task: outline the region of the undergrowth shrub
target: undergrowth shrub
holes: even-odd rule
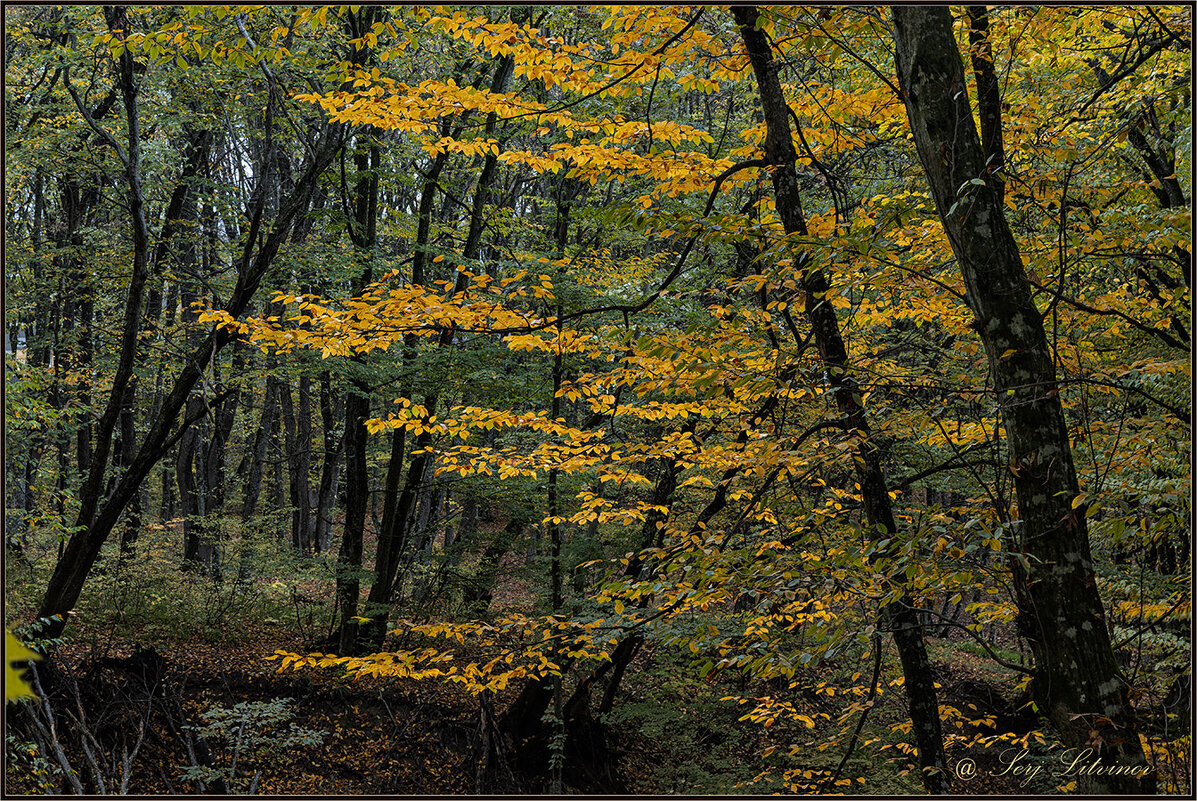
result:
[[[166,526],[152,524],[141,532],[131,552],[122,557],[115,542],[106,549],[78,604],[78,615],[88,617],[93,636],[107,635],[149,641],[193,640],[224,643],[240,641],[250,636],[260,625],[315,627],[320,599],[332,597],[332,557],[299,554],[286,542],[279,542],[266,533],[274,529],[266,520],[247,526],[231,518],[211,518],[205,521],[205,531],[218,532],[223,564],[219,575],[205,575],[201,567],[184,564],[182,557],[182,534],[177,520]]]
[[[290,707],[291,698],[275,698],[267,701],[242,702],[230,707],[216,705],[200,714],[201,724],[188,727],[217,747],[212,765],[193,764],[183,769],[183,777],[196,782],[203,793],[209,784],[222,780],[230,792],[254,795],[262,771],[258,766],[262,760],[279,756],[290,748],[318,746],[324,741],[324,732],[295,725],[293,719],[295,714]],[[247,764],[256,772],[248,777]]]

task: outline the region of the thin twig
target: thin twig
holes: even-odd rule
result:
[[[955,621],[930,609],[920,609],[919,611],[930,615],[942,621],[944,625],[958,628],[965,632],[977,642],[989,655],[996,663],[1009,669],[1025,675],[1034,675],[1034,671],[1022,666],[1007,661],[998,656],[984,640],[979,635],[966,625]]]
[[[31,721],[42,733],[44,738],[52,749],[57,760],[64,774],[77,795],[84,795],[84,790],[76,772],[69,762],[58,738],[54,717],[49,702],[48,696],[42,687],[36,666],[30,669],[33,685],[41,702],[40,708],[44,711],[45,719],[45,725],[32,710],[34,705],[28,704],[23,706]]]
[[[101,127],[89,114],[76,91],[70,82],[69,70],[64,68],[64,85],[86,123],[103,141],[114,149],[123,166],[127,169],[129,165],[129,159],[119,143],[111,133]]]
[[[828,780],[825,787],[830,788],[834,787],[855,749],[859,736],[868,717],[875,704],[876,693],[879,682],[882,659],[881,640],[879,633],[874,632],[873,637],[873,670],[868,699],[855,728],[847,749],[834,773]]]

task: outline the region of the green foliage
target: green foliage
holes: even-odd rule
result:
[[[316,558],[299,554],[267,533],[273,526],[268,520],[260,527],[242,528],[237,521],[222,518],[205,521],[210,530],[221,530],[225,562],[220,577],[202,576],[180,560],[178,529],[173,526],[151,526],[138,537],[133,553],[122,559],[116,543],[101,563],[101,571],[80,601],[79,614],[91,618],[89,630],[146,642],[164,642],[194,640],[232,644],[257,636],[261,626],[294,627],[314,637],[326,621],[308,602],[323,595],[333,576],[331,557]]]
[[[11,734],[6,734],[5,739],[5,775],[6,789],[10,792],[27,792],[31,794],[57,794],[61,788],[61,767],[45,755],[38,744],[31,741],[21,741]]]
[[[295,748],[320,746],[326,736],[324,732],[293,724],[295,713],[290,707],[291,699],[276,698],[268,701],[242,702],[230,707],[214,706],[200,713],[201,724],[190,727],[199,735],[222,749],[213,765],[190,765],[183,769],[184,778],[197,782],[201,788],[218,780],[223,780],[230,792],[254,795],[261,770],[250,777],[246,777],[247,766],[256,767],[263,761]]]
[[[710,795],[735,793],[757,773],[757,766],[745,761],[746,754],[756,750],[751,732],[742,731],[739,707],[719,698],[727,693],[724,687],[699,677],[693,661],[673,649],[655,647],[641,680],[628,690],[628,696],[603,718],[626,746],[643,754],[647,759],[634,761],[643,792],[656,794],[695,793]]]

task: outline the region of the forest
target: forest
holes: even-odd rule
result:
[[[7,5],[4,10],[4,559],[6,795],[898,794],[1192,794],[1192,5],[1098,6],[397,6]]]

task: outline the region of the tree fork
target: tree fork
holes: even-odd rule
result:
[[[50,579],[38,614],[40,618],[58,616],[44,635],[49,638],[58,636],[65,625],[66,614],[74,607],[102,547],[133,494],[137,492],[150,469],[160,461],[169,444],[178,438],[175,422],[188,397],[210,362],[234,337],[227,329],[214,328],[200,345],[189,354],[171,390],[165,397],[134,457],[111,494],[95,514],[70,537]],[[296,219],[307,206],[319,174],[329,166],[336,151],[337,126],[327,125],[312,160],[295,190],[281,206],[270,233],[256,250],[257,230],[261,222],[260,201],[253,212],[252,235],[248,237],[238,270],[238,282],[222,310],[236,318],[245,312],[259,285]],[[193,421],[183,420],[183,428]]]
[[[1079,488],[1049,345],[1040,315],[1033,302],[1021,255],[1009,228],[973,122],[951,13],[946,7],[900,7],[893,11],[898,76],[917,151],[966,286],[966,296],[987,356],[1011,454],[1011,469],[1022,525],[1009,554],[1017,603],[1036,663],[1032,689],[1038,707],[1051,719],[1065,745],[1076,748],[1094,747],[1103,766],[1144,769],[1145,775],[1080,775],[1080,792],[1130,794],[1153,792],[1129,697],[1129,689],[1114,656],[1090,550],[1085,503],[1078,502]]]

